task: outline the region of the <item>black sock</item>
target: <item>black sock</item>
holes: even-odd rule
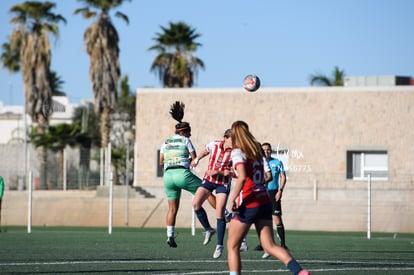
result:
[[[226,227],[226,223],[224,218],[220,218],[222,219],[217,219],[217,244],[219,245],[223,245],[223,243]]]
[[[298,262],[294,259],[292,259],[287,265],[287,267],[292,273],[296,275],[297,274],[303,269],[301,267]]]
[[[208,220],[208,217],[205,210],[201,207],[200,209],[195,211],[197,217],[203,227],[206,231],[210,229],[211,227]]]
[[[277,233],[280,239],[281,245],[283,247],[285,247],[286,246],[285,241],[285,231],[284,226],[283,224],[279,224],[278,226],[277,224]]]

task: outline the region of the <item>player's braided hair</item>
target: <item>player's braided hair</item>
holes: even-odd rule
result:
[[[181,131],[191,131],[191,128],[189,123],[187,122],[183,122],[182,120],[184,116],[184,113],[185,105],[183,102],[177,101],[171,105],[170,109],[170,113],[173,119],[174,119],[178,122],[175,126],[175,133],[177,134]]]

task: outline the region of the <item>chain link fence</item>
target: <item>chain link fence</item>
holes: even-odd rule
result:
[[[47,151],[47,189],[52,190],[60,190],[65,189],[72,190],[95,189],[100,183],[100,152],[96,149],[89,149],[71,148],[67,147],[64,154]],[[0,147],[0,157],[2,160],[0,164],[0,175],[4,180],[6,190],[26,190],[26,171],[33,174],[34,189],[39,189],[39,176],[40,178],[39,163],[36,148],[29,143],[25,149],[24,144],[2,144]],[[59,173],[63,174],[66,181],[59,181]]]

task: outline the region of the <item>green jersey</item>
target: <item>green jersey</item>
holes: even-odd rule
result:
[[[195,151],[194,147],[190,139],[186,137],[178,135],[174,135],[166,140],[161,147],[160,153],[164,155],[164,170],[170,168],[177,167],[190,168],[190,153]]]

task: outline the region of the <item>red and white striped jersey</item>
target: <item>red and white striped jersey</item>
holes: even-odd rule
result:
[[[219,171],[223,171],[226,169],[231,169],[231,153],[232,149],[230,148],[224,149],[224,141],[214,141],[206,144],[206,149],[209,153],[209,157],[208,170]],[[233,178],[220,175],[208,176],[206,173],[203,178],[215,184],[225,184],[230,185]]]

